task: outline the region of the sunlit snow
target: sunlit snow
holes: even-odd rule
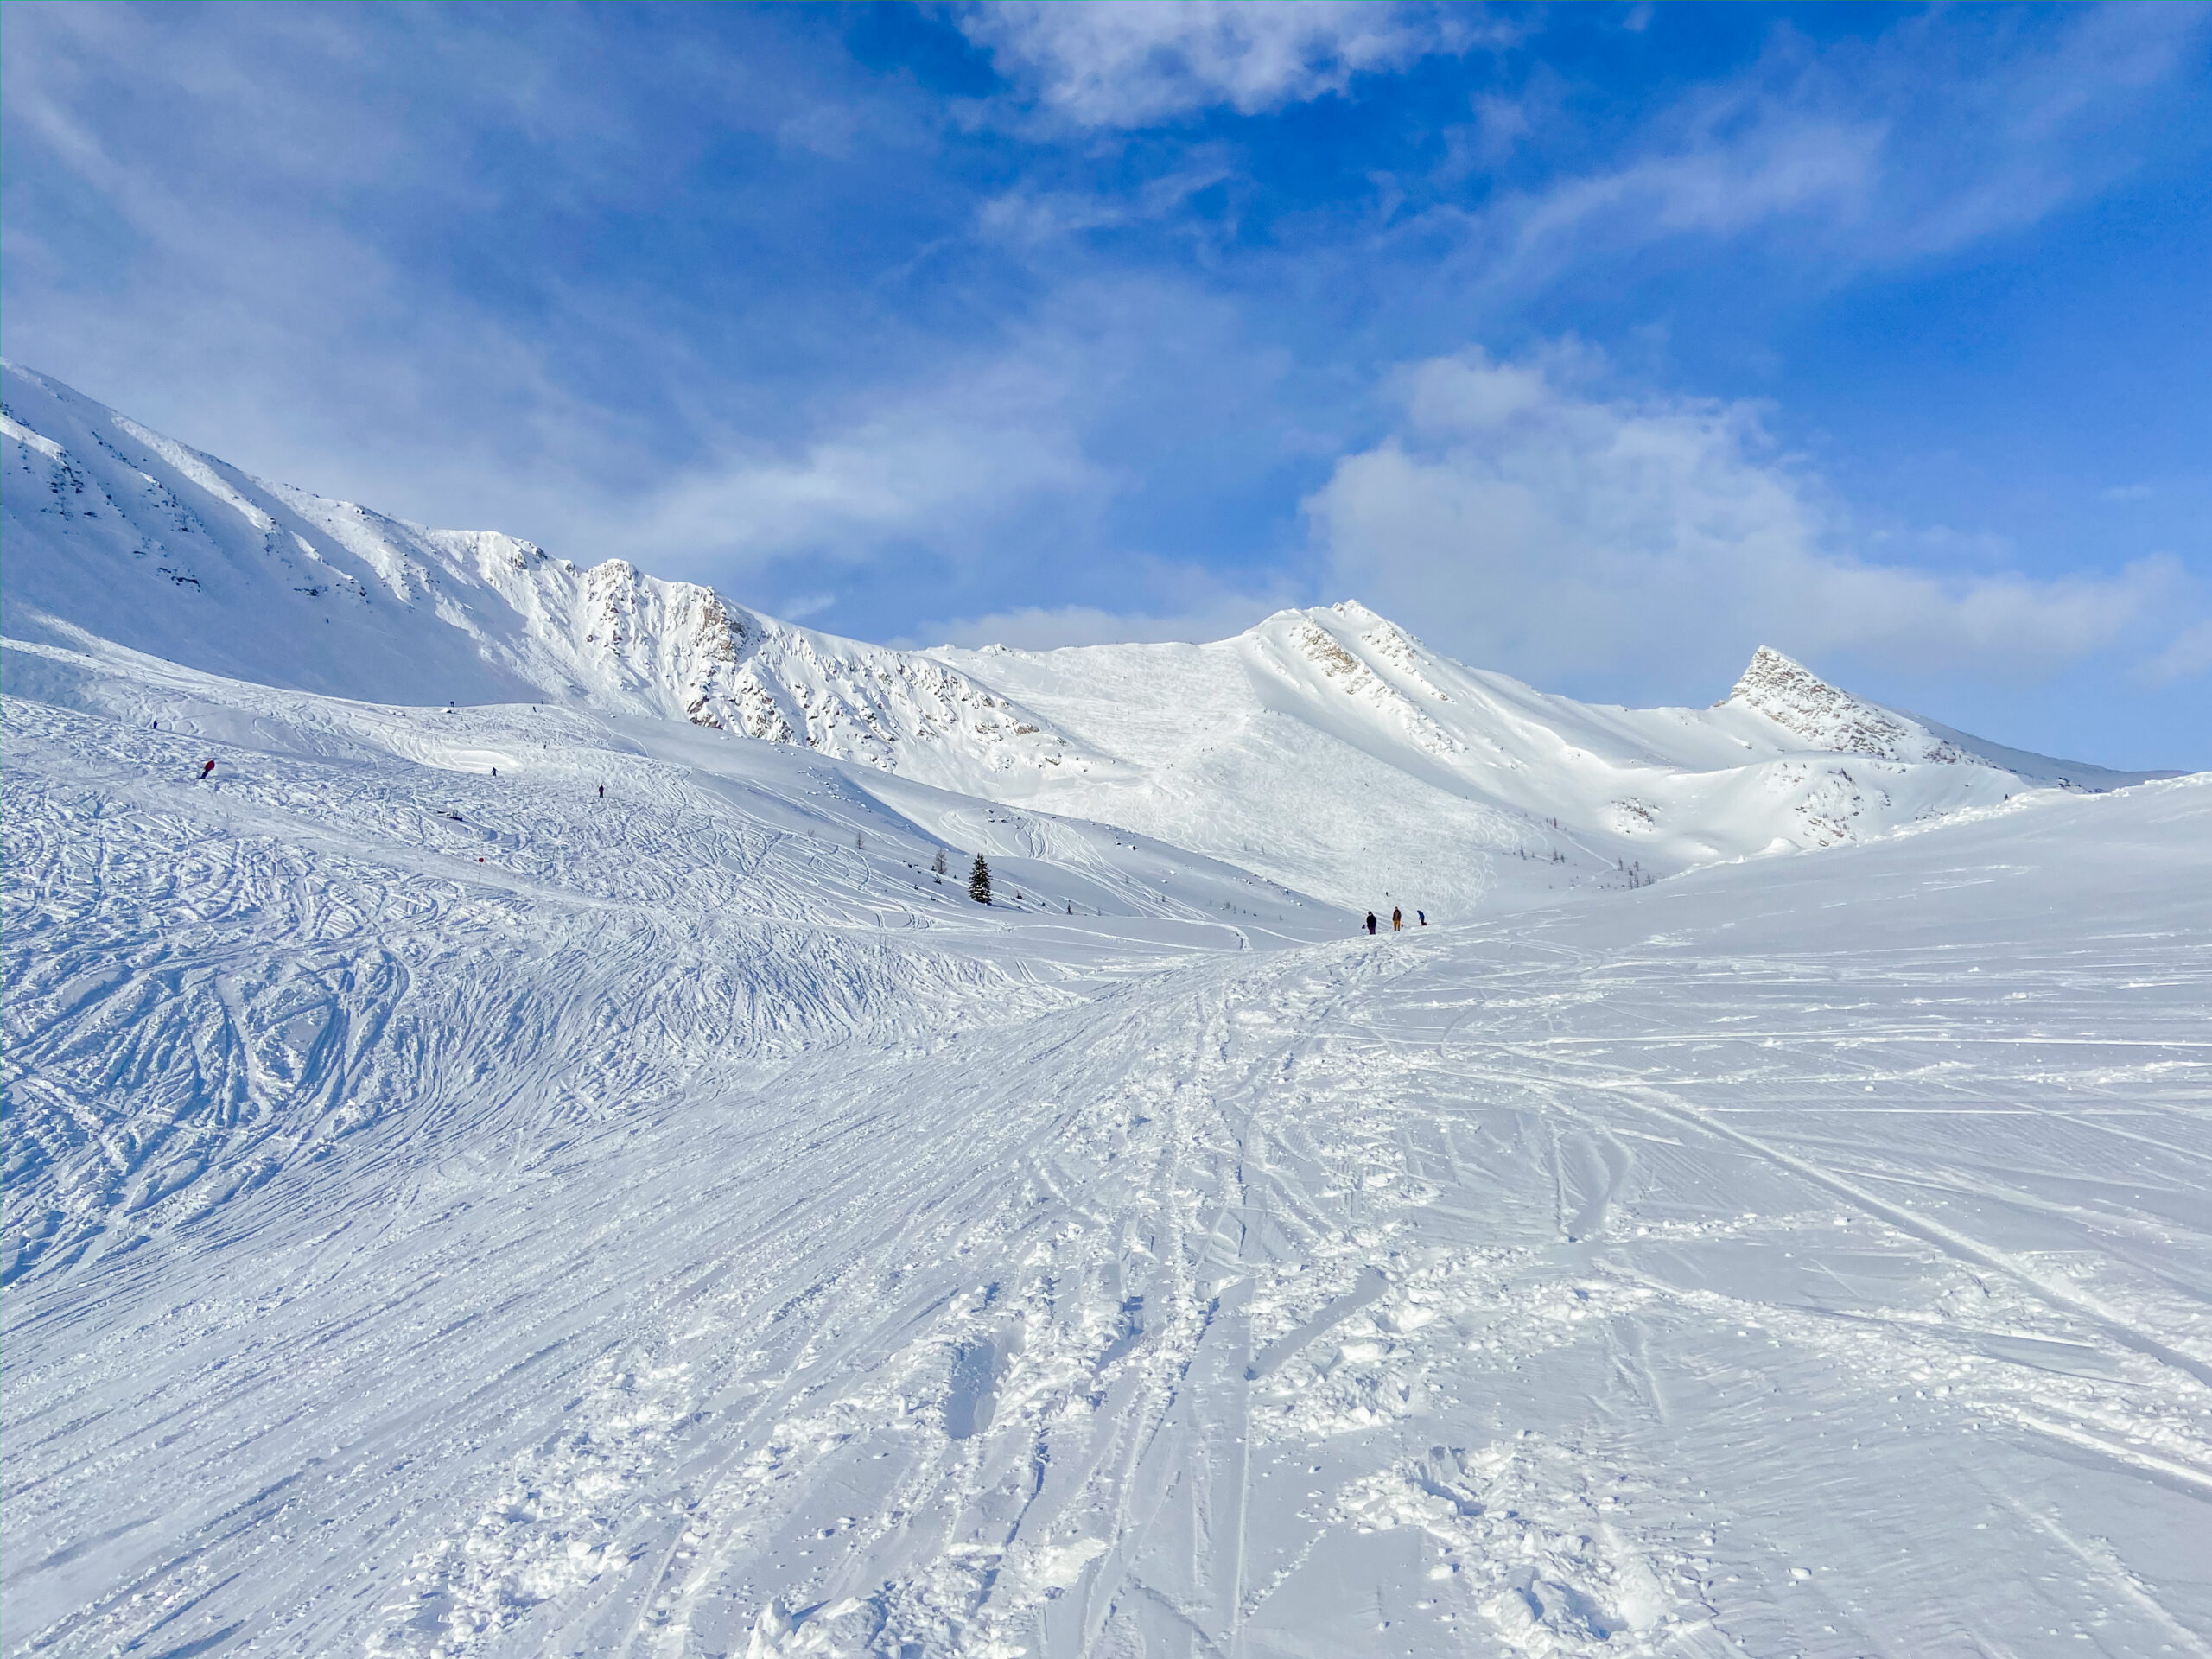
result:
[[[1460,666],[1356,606],[1285,613],[1218,645],[917,655],[791,630],[695,588],[565,564],[506,538],[418,530],[252,480],[11,369],[7,411],[5,1649],[18,1654],[1320,1655],[2203,1654],[2212,1643],[2212,776],[2141,783],[2009,752],[1854,698],[1770,653],[1713,710],[1593,709]],[[966,897],[979,851],[996,901]]]

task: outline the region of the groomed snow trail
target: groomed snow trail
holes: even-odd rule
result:
[[[611,814],[578,781],[616,763],[619,728],[577,725],[524,767],[530,711],[413,715],[423,759],[397,760],[397,715],[296,699],[230,722],[237,781],[202,791],[177,782],[200,750],[101,715],[122,693],[54,688],[9,712],[10,1211],[5,1408],[8,1652],[754,1655],[2208,1653],[2212,1596],[2201,1566],[2212,1482],[2212,788],[2201,779],[2012,809],[1873,847],[1726,868],[1482,926],[1249,952],[1165,896],[1082,930],[939,906],[914,828],[824,766],[717,776],[635,753]],[[451,785],[454,819],[423,804],[428,771]],[[1030,881],[1115,883],[1039,862]]]

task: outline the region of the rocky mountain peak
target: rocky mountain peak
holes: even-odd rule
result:
[[[1721,706],[1732,703],[1749,707],[1817,750],[1895,760],[1957,763],[1967,757],[1915,721],[1834,686],[1779,651],[1762,645]]]

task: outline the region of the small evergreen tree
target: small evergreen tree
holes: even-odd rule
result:
[[[969,890],[971,899],[980,904],[988,905],[991,903],[991,874],[983,855],[979,852],[975,856],[969,879]]]
[[[935,874],[940,877],[946,874],[948,867],[945,850],[941,845],[936,852],[932,868]]]

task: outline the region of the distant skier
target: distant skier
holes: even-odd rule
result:
[[[1402,912],[1397,907],[1394,907],[1391,918],[1394,932],[1402,930]]]
[[[604,785],[602,784],[598,786],[598,798],[603,800],[605,793]]]
[[[1427,925],[1425,916],[1425,912],[1417,909],[1416,913],[1421,926],[1424,927]]]
[[[210,759],[204,762],[200,777],[200,780],[206,780],[216,767],[216,760]]]
[[[1377,918],[1371,910],[1367,914],[1365,919],[1365,930],[1371,937],[1377,932]]]

